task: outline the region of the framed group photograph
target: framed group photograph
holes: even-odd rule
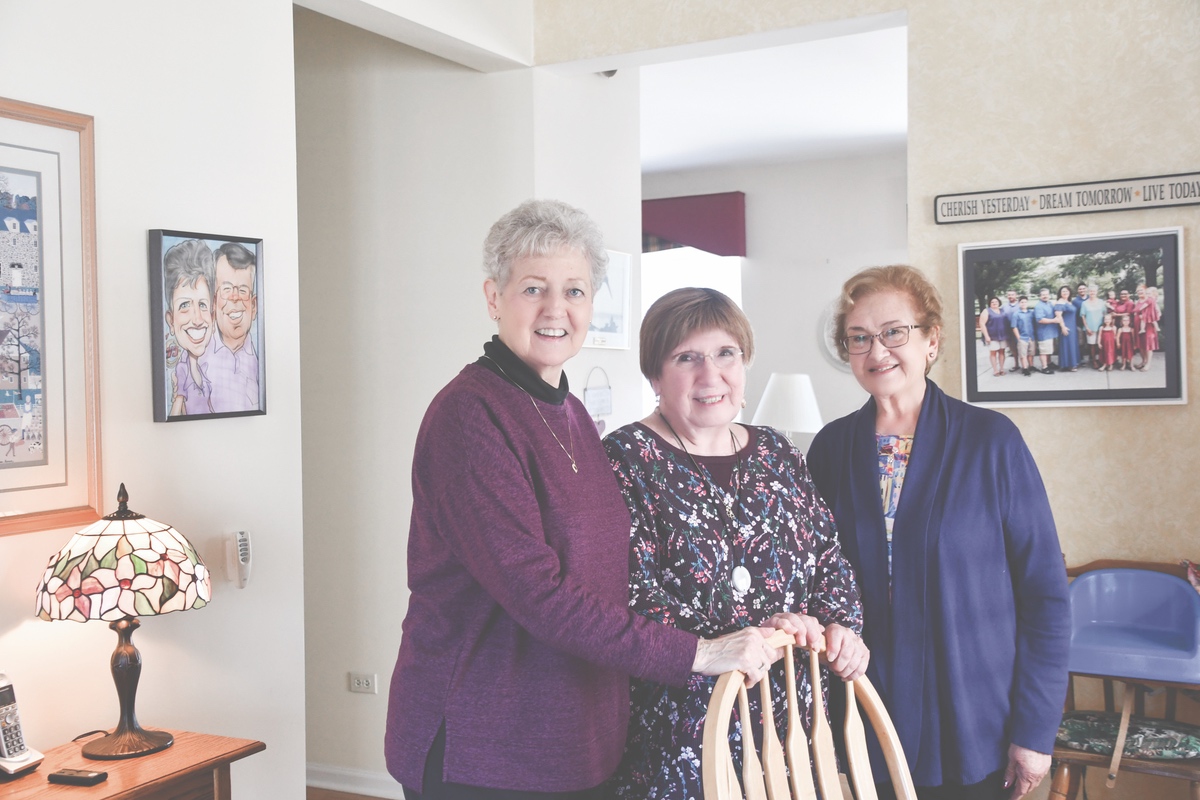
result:
[[[0,535],[84,525],[101,517],[100,435],[97,328],[93,124],[90,116],[0,98]]]
[[[631,324],[630,309],[632,270],[632,258],[630,254],[610,250],[608,268],[605,280],[596,292],[592,320],[583,347],[618,349],[629,349]]]
[[[263,336],[262,239],[166,230],[149,231],[151,327],[155,422],[178,421],[266,414],[265,358]]]
[[[982,405],[1186,404],[1185,308],[1182,227],[1101,234],[963,244],[959,245],[963,390],[966,401]]]

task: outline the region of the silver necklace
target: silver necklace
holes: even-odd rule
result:
[[[489,356],[483,355],[499,369],[506,379],[528,396],[535,410],[554,439],[570,460],[573,472],[578,473],[578,469],[575,457],[573,455],[573,429],[569,413],[567,415],[568,429],[571,445],[570,452],[561,442],[538,407],[537,403],[530,393],[510,377],[500,364]]]
[[[720,502],[718,491],[707,470],[701,468],[667,418],[662,414],[661,409],[656,409],[657,414],[663,421],[708,487],[712,497],[718,501],[718,505],[725,514],[729,525],[736,529],[740,527],[734,515],[735,505],[740,507],[740,462],[736,438],[731,427],[729,431],[732,451],[735,459],[733,478],[734,478],[735,495],[726,494],[725,503]],[[744,564],[744,553],[743,562],[732,569],[731,582],[734,589],[738,594],[744,594],[750,589],[752,582],[751,576]]]

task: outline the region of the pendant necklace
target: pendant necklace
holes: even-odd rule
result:
[[[726,494],[725,502],[721,502],[719,493],[707,470],[701,468],[699,464],[684,444],[681,438],[667,419],[662,413],[660,409],[656,409],[658,415],[663,421],[708,487],[711,495],[715,499],[727,518],[727,523],[735,530],[740,529],[734,514],[735,504],[738,508],[738,516],[740,516],[740,458],[738,454],[737,442],[732,429],[729,430],[731,446],[735,460],[733,475],[735,495]],[[736,593],[744,594],[751,588],[752,580],[749,570],[743,565],[745,556],[743,552],[743,562],[732,569],[731,582]]]
[[[554,439],[570,461],[573,472],[578,473],[578,468],[574,455],[573,432],[569,412],[567,415],[568,429],[571,445],[570,452],[561,442],[538,407],[537,403],[529,392],[510,377],[500,364],[489,356],[483,355],[498,368],[507,380],[527,395],[531,401],[535,410]]]

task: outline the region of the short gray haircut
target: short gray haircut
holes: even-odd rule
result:
[[[607,273],[608,256],[604,246],[603,235],[596,223],[582,210],[560,201],[547,199],[532,199],[526,201],[500,218],[491,228],[485,240],[483,266],[485,273],[502,291],[509,279],[513,262],[522,258],[553,255],[565,250],[576,250],[584,257],[590,268],[592,290],[596,291],[603,283]]]
[[[210,299],[214,291],[215,263],[211,249],[202,240],[190,239],[178,243],[167,250],[163,257],[164,291],[164,298],[167,310],[171,310],[173,294],[183,284],[194,288],[200,278],[205,278]]]

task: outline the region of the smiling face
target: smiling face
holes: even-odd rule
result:
[[[256,298],[253,285],[254,270],[249,268],[237,269],[230,265],[227,259],[222,255],[216,262],[215,270],[217,290],[215,299],[217,314],[217,325],[221,335],[221,340],[230,350],[237,351],[243,346],[256,315]]]
[[[1050,298],[1050,292],[1048,288],[1042,288],[1039,293],[1039,300],[1043,302],[1049,302]]]
[[[193,287],[182,283],[173,291],[169,310],[165,314],[165,319],[180,346],[191,355],[198,358],[205,350],[211,337],[213,319],[212,315],[210,290],[207,281],[203,278],[198,278]]]
[[[498,319],[499,339],[548,383],[554,386],[559,384],[563,364],[579,352],[587,333],[593,312],[593,293],[589,264],[581,253],[572,249],[545,256],[532,256],[515,260],[510,268],[507,283],[502,290],[494,280],[485,280],[484,289],[490,314]]]
[[[885,348],[877,338],[873,339],[869,353],[849,355],[849,362],[853,373],[861,386],[877,399],[907,396],[919,401],[924,394],[926,367],[932,362],[938,351],[938,329],[929,330],[913,327],[906,344],[893,349]],[[871,294],[858,300],[846,316],[846,336],[878,334],[886,329],[916,324],[920,321],[911,298],[905,293],[890,291]]]
[[[1010,290],[1006,294],[1006,298],[1009,305],[1015,304],[1017,301],[1018,295],[1016,291]]]
[[[1058,296],[1060,300],[1069,300],[1071,296],[1071,291],[1068,286],[1064,286],[1060,288]]]
[[[728,368],[718,368],[714,358],[689,359],[689,363],[678,363],[675,358],[684,352],[715,355],[723,350],[742,351],[735,336],[719,328],[693,333],[672,349],[661,367],[661,375],[650,382],[655,394],[659,396],[659,410],[681,436],[694,441],[701,430],[728,426],[740,412],[744,396],[746,368],[744,359],[738,356]]]
[[[998,312],[1001,307],[1001,301],[997,298],[992,298],[989,303],[989,307],[993,310]]]

